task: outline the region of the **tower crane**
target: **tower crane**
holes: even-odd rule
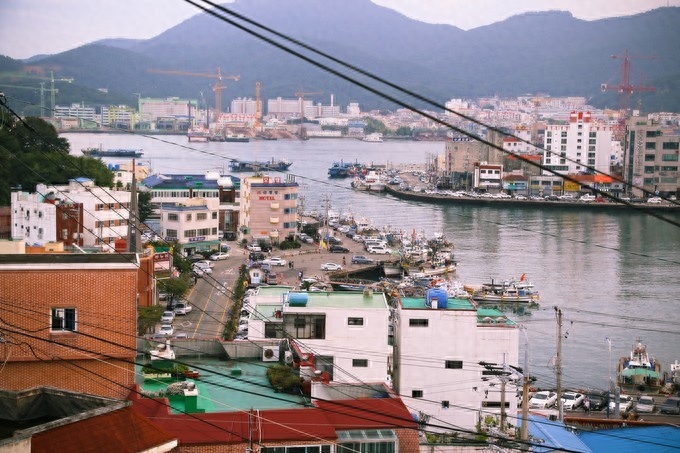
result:
[[[230,79],[236,81],[240,81],[240,75],[223,75],[221,69],[219,66],[216,73],[201,73],[176,70],[170,70],[150,69],[147,71],[151,73],[168,74],[181,75],[197,77],[203,77],[217,79],[216,83],[212,88],[215,94],[215,115],[218,116],[221,112],[221,98],[222,90],[227,87],[220,82],[224,79]]]
[[[55,79],[53,71],[50,71],[50,77],[46,77],[22,73],[0,74],[0,78],[6,76],[15,79],[34,79],[48,81],[50,82],[50,88],[45,88],[46,82],[40,82],[40,115],[44,117],[45,109],[45,91],[50,93],[51,108],[49,117],[54,115],[56,103],[56,95],[59,90],[55,86],[55,82],[62,82],[73,83],[74,79],[64,77]]]
[[[626,50],[625,55],[612,55],[612,59],[623,59],[623,63],[621,69],[621,82],[617,85],[609,85],[605,83],[601,84],[601,91],[618,91],[620,94],[620,108],[625,114],[629,113],[631,97],[634,92],[651,92],[656,91],[656,87],[639,85],[637,86],[631,84],[630,76],[631,68],[631,59],[655,59],[658,57],[652,56],[633,56],[628,54],[628,50]]]

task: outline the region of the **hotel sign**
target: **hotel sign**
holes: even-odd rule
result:
[[[205,241],[206,237],[202,236],[200,237],[192,237],[188,238],[188,242],[198,242]]]

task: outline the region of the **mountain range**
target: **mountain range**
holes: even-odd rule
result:
[[[616,90],[601,92],[603,82],[611,88],[622,84],[624,62],[630,62],[629,86],[655,87],[655,91],[632,95],[632,107],[648,111],[680,111],[680,7],[665,7],[631,16],[589,21],[574,18],[570,13],[554,11],[522,14],[491,25],[465,31],[453,26],[426,24],[365,0],[324,1],[312,0],[241,0],[223,6],[229,10],[359,68],[440,103],[453,98],[472,98],[482,96],[514,96],[531,93],[558,96],[585,96],[593,106],[618,108],[619,102]],[[37,56],[24,61],[0,58],[0,89],[12,90],[2,84],[17,86],[16,74],[27,69],[46,77],[52,70],[56,78],[73,78],[73,83],[58,82],[57,104],[63,105],[75,102],[136,104],[136,96],[202,98],[211,106],[217,78],[148,72],[152,69],[215,75],[219,67],[223,75],[238,75],[240,80],[223,79],[223,107],[231,98],[255,96],[255,82],[262,82],[261,98],[294,98],[297,91],[318,92],[307,99],[328,104],[331,96],[342,106],[357,100],[363,109],[395,109],[395,104],[286,52],[245,31],[263,34],[311,59],[416,106],[423,107],[423,103],[400,94],[346,68],[230,15],[231,24],[203,12],[149,40],[102,40],[63,53]],[[32,94],[16,90],[16,97],[36,96]]]

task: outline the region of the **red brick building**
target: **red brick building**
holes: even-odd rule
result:
[[[27,255],[0,255],[0,330],[6,345],[0,352],[0,359],[4,364],[2,388],[9,390],[21,390],[41,386],[48,386],[112,398],[125,398],[134,383],[134,361],[136,354],[137,301],[139,266],[137,254],[31,254]]]

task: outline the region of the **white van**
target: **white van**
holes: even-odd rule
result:
[[[383,245],[378,245],[380,246],[372,246],[367,249],[368,253],[373,254],[388,254],[391,252],[390,249]]]

